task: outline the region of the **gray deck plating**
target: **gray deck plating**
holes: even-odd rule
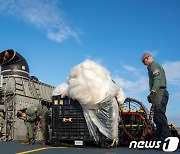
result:
[[[144,154],[144,153],[148,154],[152,154],[156,153],[157,154],[161,154],[165,153],[165,152],[155,149],[142,149],[144,150],[136,149],[130,149],[127,147],[119,147],[107,149],[103,149],[96,147],[83,147],[85,148],[70,147],[60,146],[62,147],[43,146],[43,145],[39,143],[35,143],[34,145],[21,145],[20,142],[17,141],[7,142],[0,141],[0,153],[3,154],[26,154],[30,153],[31,154],[35,153],[42,154],[83,154]],[[180,149],[177,149],[174,153],[180,153]]]

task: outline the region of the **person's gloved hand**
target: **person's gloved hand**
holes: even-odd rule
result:
[[[148,95],[147,99],[149,103],[152,103],[152,101],[156,93],[157,92],[153,92],[153,91]]]

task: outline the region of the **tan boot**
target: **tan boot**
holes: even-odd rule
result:
[[[21,144],[28,145],[30,144],[29,140],[25,140],[21,142]]]
[[[22,144],[27,145],[31,145],[29,144],[33,145],[35,142],[35,140],[33,139],[29,140],[25,140],[20,143]]]
[[[40,142],[43,144],[41,145],[49,145],[49,142],[44,140]]]

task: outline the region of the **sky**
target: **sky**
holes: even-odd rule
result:
[[[169,123],[173,123],[177,126],[180,126],[180,49],[180,0],[86,0],[0,0],[0,52],[9,49],[14,49],[19,53],[27,60],[30,70],[30,75],[38,77],[38,79],[47,84],[57,86],[65,82],[70,73],[71,68],[87,59],[91,59],[104,67],[110,72],[111,76],[122,89],[124,90],[126,97],[131,97],[144,103],[149,110],[150,105],[146,98],[149,93],[147,69],[141,62],[141,56],[147,52],[151,53],[156,61],[163,66],[165,70],[168,84],[167,85],[170,96],[167,108],[167,115]]]

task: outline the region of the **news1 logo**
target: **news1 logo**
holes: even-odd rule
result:
[[[161,148],[161,146],[162,142],[160,141],[137,141],[139,142],[135,141],[132,141],[129,146],[129,148],[137,148],[141,149],[143,148],[147,149],[152,148]],[[165,139],[162,146],[162,150],[166,152],[172,152],[176,150],[178,146],[179,142],[179,138],[175,137],[169,137]]]
[[[168,152],[172,152],[176,150],[178,146],[179,142],[179,138],[175,137],[169,137],[165,139],[163,146],[163,151]]]

